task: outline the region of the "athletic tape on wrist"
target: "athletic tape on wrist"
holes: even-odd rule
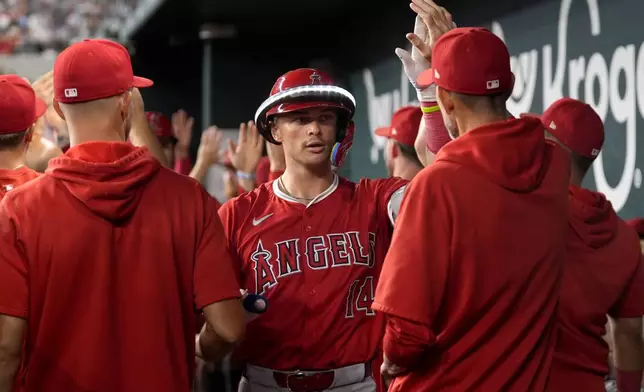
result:
[[[436,100],[436,89],[434,85],[429,86],[422,89],[416,89],[419,102],[435,102]]]
[[[423,115],[425,127],[426,139],[427,139],[426,144],[429,151],[435,154],[447,143],[452,140],[444,124],[444,121],[438,105],[434,102],[421,102],[421,110],[423,111]]]

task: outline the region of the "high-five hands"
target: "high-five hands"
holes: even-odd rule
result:
[[[194,123],[194,118],[190,116],[182,109],[181,109],[172,115],[172,129],[174,137],[177,139],[176,148],[186,152],[189,150],[192,138],[193,129]]]
[[[456,27],[451,15],[445,8],[438,6],[433,0],[413,0],[409,7],[417,13],[414,28],[414,32],[406,35],[407,40],[412,44],[412,49],[411,53],[400,48],[396,48],[396,55],[400,58],[406,73],[410,81],[417,91],[419,100],[426,102],[432,102],[436,100],[434,86],[418,86],[417,79],[421,73],[430,68],[431,64],[432,51],[438,39],[448,31]]]
[[[427,35],[424,37],[417,34],[415,30],[413,34],[408,34],[408,40],[415,46],[428,62],[431,62],[431,53],[436,43],[440,37],[450,30],[457,26],[453,21],[452,16],[444,7],[438,6],[433,0],[412,0],[410,7],[422,20],[426,27]]]
[[[220,148],[223,135],[216,126],[211,126],[202,132],[200,143],[197,154],[197,160],[203,161],[208,167],[218,162],[219,163],[221,150]]]
[[[254,174],[263,151],[264,145],[264,140],[258,131],[256,126],[253,121],[249,121],[249,123],[240,123],[238,142],[235,144],[232,140],[228,139],[228,155],[232,164],[238,171],[249,174]]]
[[[428,102],[435,101],[435,88],[420,87],[417,83],[418,76],[422,73],[430,68],[430,64],[422,50],[427,51],[431,59],[431,50],[426,42],[428,35],[427,27],[419,15],[415,21],[414,29],[414,33],[409,33],[405,36],[413,44],[411,53],[401,48],[396,48],[395,52],[401,61],[403,66],[404,71],[410,82],[417,91],[418,99],[422,102]]]

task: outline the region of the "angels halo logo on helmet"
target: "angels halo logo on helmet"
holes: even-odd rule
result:
[[[280,144],[272,137],[271,126],[273,116],[294,111],[322,107],[338,108],[338,121],[336,143],[332,150],[331,159],[332,165],[340,167],[353,142],[354,124],[352,120],[356,105],[355,99],[351,93],[338,85],[327,73],[311,68],[300,68],[286,73],[277,79],[268,98],[260,105],[255,115],[255,122],[259,132],[269,143]]]

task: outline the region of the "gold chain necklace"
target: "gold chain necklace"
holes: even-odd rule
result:
[[[287,189],[283,182],[282,177],[281,175],[278,180],[278,184],[281,191],[288,195],[290,197],[298,200],[310,202],[315,198],[307,198],[297,197],[290,193]]]

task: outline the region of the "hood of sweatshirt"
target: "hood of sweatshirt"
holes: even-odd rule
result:
[[[72,147],[63,155],[50,161],[46,173],[59,180],[74,197],[82,203],[94,214],[111,222],[121,222],[129,219],[138,206],[144,189],[149,182],[161,168],[160,162],[151,156],[147,148],[137,148],[129,143],[117,142],[89,142]]]
[[[472,130],[445,145],[439,152],[436,159],[450,161],[476,170],[484,175],[491,181],[505,188],[515,192],[529,192],[539,187],[547,170],[553,148],[559,148],[546,141],[544,137],[544,127],[538,118],[525,117],[511,119],[486,125]]]
[[[572,185],[569,187],[570,213],[569,223],[573,231],[584,244],[594,249],[600,248],[612,241],[618,230],[618,223],[619,219],[611,204],[603,194]]]

